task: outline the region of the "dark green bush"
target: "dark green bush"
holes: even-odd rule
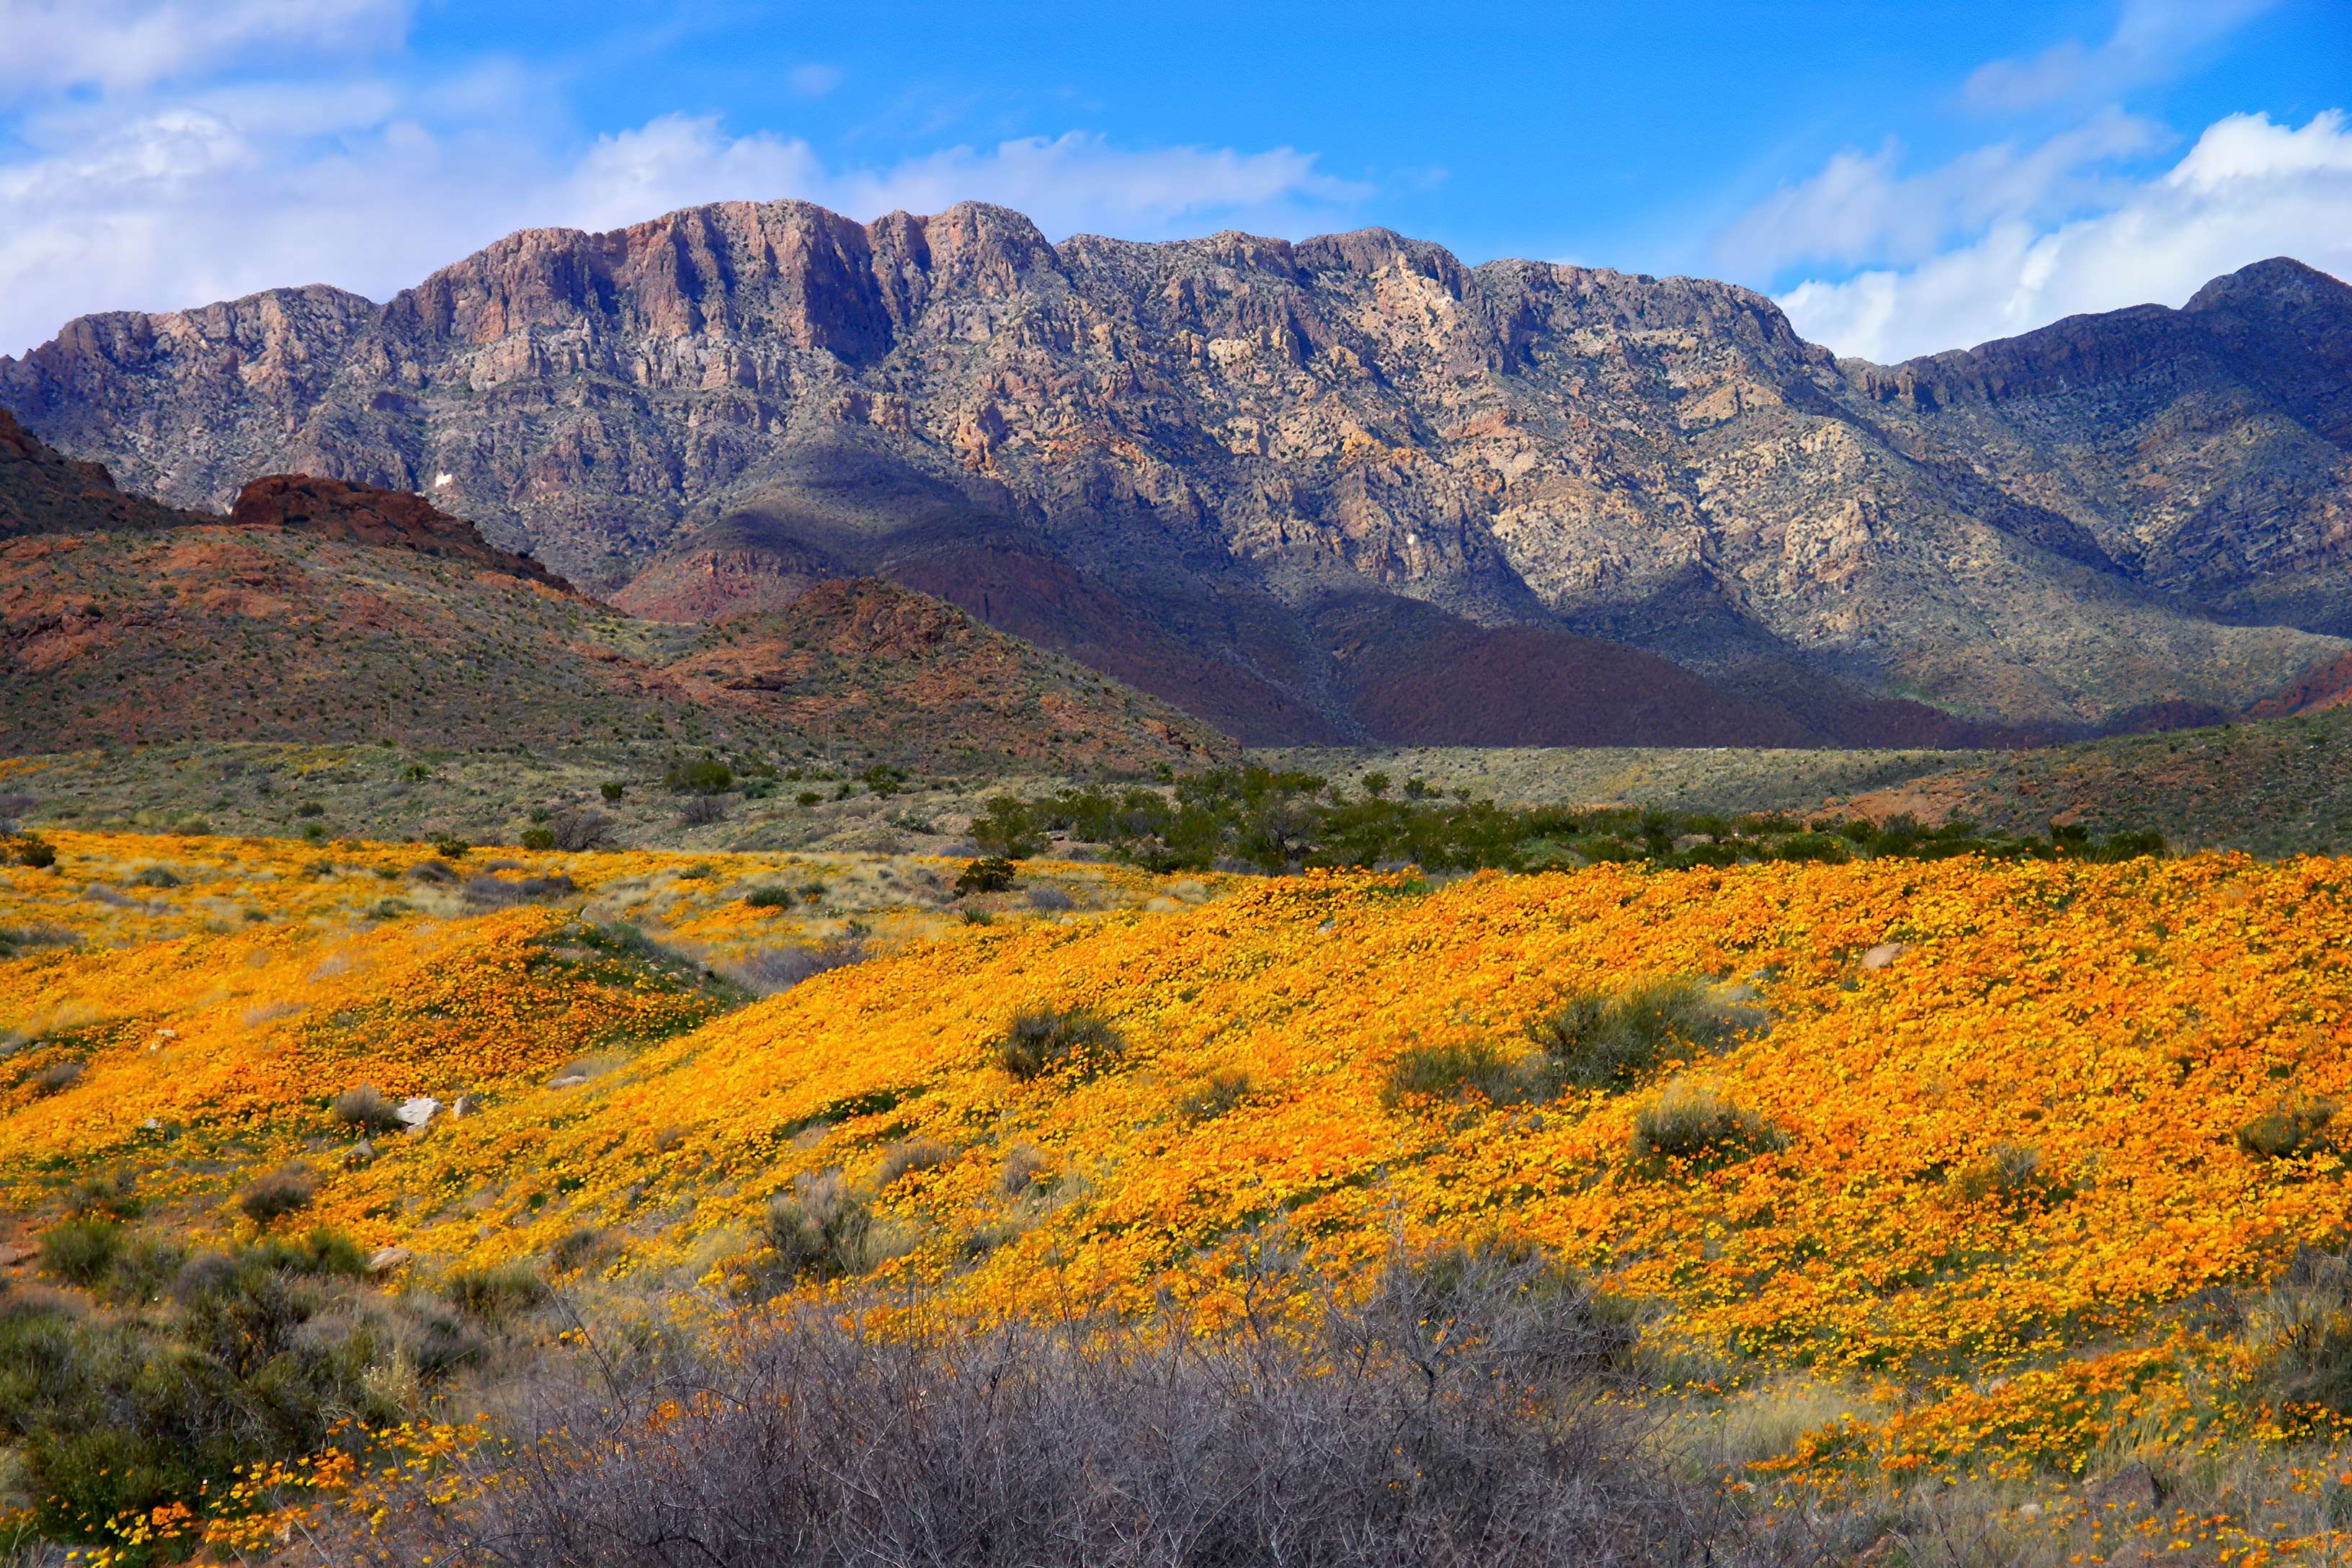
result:
[[[16,855],[19,863],[26,868],[37,869],[54,868],[58,858],[55,849],[46,841],[36,837],[26,836],[19,840],[16,847]]]
[[[793,904],[793,895],[789,889],[777,885],[771,884],[755,887],[744,895],[743,901],[749,907],[764,910],[788,909]]]
[[[1097,1070],[1123,1053],[1125,1042],[1108,1023],[1089,1011],[1041,1009],[1019,1013],[995,1047],[997,1063],[1016,1079],[1027,1080],[1073,1068],[1083,1071]]]
[[[1010,795],[991,796],[971,824],[969,836],[989,857],[1001,860],[1019,860],[1039,853],[1045,843],[1037,812],[1028,804]]]
[[[1004,891],[1013,888],[1016,880],[1015,868],[1010,860],[1001,858],[984,858],[971,860],[962,868],[953,887],[959,896]]]
[[[673,794],[714,796],[727,792],[736,782],[733,769],[717,758],[707,756],[699,759],[680,759],[671,763],[665,773],[665,786]]]
[[[609,802],[621,800],[625,795],[625,784],[620,781],[606,781],[600,785],[601,797]]]
[[[525,829],[520,836],[520,844],[522,848],[536,851],[551,850],[556,847],[556,837],[552,830],[542,826],[533,826]]]

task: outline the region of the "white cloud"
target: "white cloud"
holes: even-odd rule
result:
[[[1285,148],[1248,154],[1229,149],[1175,148],[1128,151],[1088,132],[1009,141],[991,148],[956,147],[877,169],[828,170],[808,142],[761,133],[730,138],[715,118],[671,115],[595,142],[550,205],[564,223],[593,228],[617,226],[682,206],[717,200],[793,195],[867,220],[896,209],[929,214],[969,199],[1016,207],[1055,238],[1099,227],[1145,238],[1187,224],[1265,218],[1290,227],[1307,207],[1341,205],[1364,195],[1362,188],[1319,174],[1313,156]]]
[[[1903,149],[1892,139],[1873,155],[1843,151],[1809,179],[1783,187],[1719,235],[1713,248],[1723,264],[1740,274],[1769,274],[1794,262],[1916,261],[1932,255],[1956,235],[1979,233],[1997,222],[2054,220],[2113,194],[2115,179],[2101,167],[2161,147],[2170,135],[2162,126],[2111,109],[2029,148],[2007,142],[1982,148],[1916,176],[1898,173]]]
[[[72,316],[102,309],[179,309],[287,283],[328,282],[381,299],[513,229],[541,225],[609,229],[708,200],[803,197],[865,219],[898,207],[929,213],[966,198],[995,201],[1028,211],[1054,237],[1097,227],[1141,237],[1229,224],[1290,231],[1332,216],[1362,192],[1318,172],[1314,156],[1290,150],[1124,149],[1087,132],[950,149],[878,167],[831,169],[805,142],[768,133],[729,136],[716,119],[667,115],[570,152],[544,145],[532,117],[459,82],[414,88],[369,76],[214,89],[89,106],[54,105],[19,118],[27,153],[0,166],[0,353],[46,341]]]
[[[810,63],[799,66],[788,73],[787,81],[793,91],[805,98],[815,99],[828,95],[840,85],[844,74],[838,68],[820,63]]]
[[[2188,153],[2168,171],[2119,190],[2096,211],[2046,226],[2005,214],[1967,242],[1904,268],[1874,268],[1841,280],[1808,280],[1782,293],[1780,302],[1799,331],[1843,353],[1887,361],[2016,334],[2069,314],[2153,302],[2178,306],[2210,279],[2269,256],[2288,255],[2342,278],[2352,279],[2352,130],[2342,112],[2329,110],[2297,129],[2260,114],[2231,116],[2209,127]]]
[[[2106,40],[2092,49],[2070,39],[2027,59],[1998,59],[1979,67],[1966,81],[1962,97],[1970,107],[1992,112],[2022,110],[2058,101],[2104,100],[2171,75],[2189,54],[2274,5],[2277,0],[2125,0],[2115,29]]]
[[[217,67],[250,65],[258,57],[314,54],[336,58],[395,46],[405,34],[413,0],[0,0],[0,101],[21,94],[93,86],[120,90],[190,78]]]

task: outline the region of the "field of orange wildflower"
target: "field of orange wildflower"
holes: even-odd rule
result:
[[[2290,1536],[2314,1550],[2339,1495],[2336,1409],[2281,1394],[2277,1289],[2299,1257],[2343,1247],[2352,1174],[2328,1128],[2352,1080],[2352,869],[2336,859],[1775,865],[1664,874],[1615,867],[1536,877],[1323,876],[1177,887],[1104,867],[1045,868],[1085,897],[1076,911],[971,924],[919,898],[862,919],[881,953],[753,1002],[615,955],[595,935],[627,916],[717,962],[776,931],[740,893],[777,868],[686,857],[516,855],[507,876],[566,874],[572,893],[490,910],[405,879],[424,849],[57,835],[61,871],[0,870],[0,929],[44,926],[82,940],[0,963],[0,1189],[33,1223],[72,1180],[127,1166],[197,1232],[247,1224],[224,1204],[257,1165],[307,1159],[320,1178],[314,1220],[415,1257],[412,1270],[585,1257],[563,1280],[583,1292],[656,1292],[730,1310],[760,1258],[766,1205],[821,1172],[867,1192],[892,1242],[877,1279],[975,1317],[1090,1305],[1145,1318],[1176,1299],[1213,1328],[1270,1252],[1325,1277],[1359,1270],[1398,1247],[1492,1239],[1547,1247],[1638,1314],[1654,1395],[1721,1429],[1750,1415],[1731,1485],[1814,1500],[1969,1481],[2099,1542],[2085,1478],[2258,1453],[2305,1510],[2162,1521],[2158,1546],[2259,1561]],[[1399,1058],[1449,1047],[1514,1058],[1563,998],[1698,976],[1753,1010],[1739,1038],[1612,1088],[1528,1097],[1396,1090]],[[1705,1159],[1643,1152],[1636,1123],[1669,1092],[1736,1107],[1774,1135]],[[467,1106],[347,1163],[329,1102],[360,1083]],[[1109,1025],[1118,1047],[1022,1078],[998,1050],[1016,1013],[1082,1009]],[[84,898],[92,867],[121,889],[141,861],[174,867],[175,885]],[[394,882],[409,910],[376,913]]]

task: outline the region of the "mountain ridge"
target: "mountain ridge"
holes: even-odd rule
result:
[[[280,467],[435,493],[593,590],[617,593],[714,526],[887,576],[923,560],[954,581],[1052,579],[1022,629],[1058,651],[1154,644],[1153,691],[1257,740],[1376,738],[1393,709],[1340,670],[1329,622],[1366,595],[1432,607],[1452,626],[1598,638],[1669,661],[1772,722],[1794,714],[1811,741],[1850,744],[1943,723],[1966,735],[2085,733],[2156,712],[2239,712],[2352,648],[2352,541],[2340,368],[2352,346],[2352,290],[2310,269],[2266,262],[2176,311],[2143,306],[1925,361],[1870,367],[1803,342],[1769,299],[1733,285],[1505,259],[1466,268],[1440,247],[1376,229],[1291,243],[1232,233],[1154,245],[1080,236],[1053,246],[1021,215],[976,203],[862,225],[803,203],[712,203],[614,231],[521,230],[378,305],[317,285],[181,313],[85,317],[22,360],[0,359],[0,397],[59,442],[178,500]],[[1950,395],[1971,373],[2001,394],[1980,404]],[[2281,334],[2316,345],[2281,361]]]

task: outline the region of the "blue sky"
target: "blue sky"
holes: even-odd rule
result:
[[[539,223],[612,227],[701,199],[803,195],[864,218],[978,196],[1030,211],[1055,238],[1083,229],[1153,239],[1239,226],[1292,237],[1377,224],[1439,240],[1471,262],[1507,255],[1729,278],[1773,292],[1810,337],[1878,359],[1963,345],[2083,310],[2183,298],[2212,274],[2282,250],[2352,276],[2352,9],[2342,0],[2081,0],[2064,4],[1298,5],[1205,8],[961,4],[458,5],[442,0],[0,0],[0,353],[23,350],[85,310],[184,307],[278,283],[329,281],[380,298],[505,232]]]

